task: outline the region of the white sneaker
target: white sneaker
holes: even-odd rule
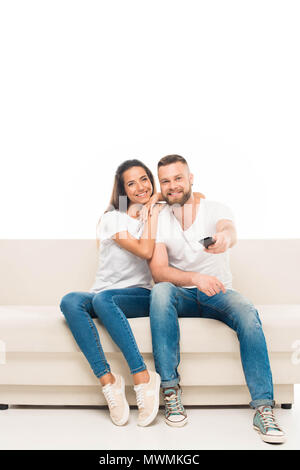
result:
[[[106,399],[109,408],[110,414],[111,419],[114,424],[119,426],[123,425],[128,421],[129,417],[129,406],[125,394],[125,382],[122,376],[117,374],[112,374],[116,381],[112,384],[108,384],[102,387],[102,391]]]
[[[155,372],[149,371],[150,379],[148,383],[144,383],[133,386],[136,393],[137,405],[139,410],[138,421],[138,426],[146,426],[150,424],[155,418],[158,412],[159,406],[160,380],[160,376]]]

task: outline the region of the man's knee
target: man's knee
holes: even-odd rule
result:
[[[161,282],[156,284],[155,284],[151,291],[151,301],[161,301],[169,298],[176,294],[176,289],[177,289],[175,285],[169,282]]]
[[[238,330],[243,331],[247,334],[262,328],[262,325],[257,311],[253,305],[247,305],[245,308],[239,311],[239,314],[236,319],[238,324]]]
[[[171,283],[167,282],[163,282],[155,285],[151,291],[150,302],[150,318],[154,319],[154,317],[156,321],[162,322],[169,317],[171,311],[173,311],[172,307],[176,301],[176,293],[177,287]]]

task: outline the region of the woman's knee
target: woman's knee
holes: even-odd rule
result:
[[[92,301],[93,308],[99,318],[104,317],[107,311],[111,311],[113,309],[107,307],[113,300],[112,295],[107,291],[102,291],[97,294],[94,297]]]
[[[77,302],[76,301],[78,294],[77,292],[70,292],[62,297],[60,304],[60,308],[62,312],[66,311]]]
[[[61,299],[60,305],[60,309],[64,315],[68,315],[72,314],[76,312],[83,306],[88,303],[87,295],[89,295],[87,293],[75,292],[71,292],[67,294]]]

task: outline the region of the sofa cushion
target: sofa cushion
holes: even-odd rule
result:
[[[4,344],[6,352],[72,352],[80,351],[58,306],[0,306],[0,339]],[[226,325],[216,320],[207,319],[179,318],[181,334],[181,351],[185,353],[222,352],[226,353],[239,352],[239,344],[235,332]],[[300,339],[300,305],[257,305],[267,342],[269,352],[292,352],[295,341]],[[129,320],[141,352],[152,352],[151,338],[149,318],[136,318]],[[95,323],[98,329],[103,349],[107,353],[120,351],[107,332],[96,318]]]

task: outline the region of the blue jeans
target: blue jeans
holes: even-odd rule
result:
[[[149,316],[150,290],[143,288],[128,288],[124,289],[114,289],[102,291],[100,293],[76,292],[72,292],[65,295],[62,299],[60,305],[61,310],[79,347],[88,361],[95,375],[99,378],[111,371],[102,348],[98,332],[93,319],[98,317],[122,352],[127,362],[132,374],[145,370],[146,366],[140,353],[127,318],[142,317]]]
[[[165,388],[177,385],[181,379],[177,371],[180,360],[180,348],[179,341],[180,335],[178,317],[194,317],[215,319],[223,322],[236,331],[240,344],[241,359],[247,385],[252,399],[250,406],[254,408],[264,404],[274,406],[272,377],[264,334],[258,313],[253,305],[239,293],[233,290],[227,289],[225,294],[221,292],[213,296],[208,296],[194,287],[190,289],[179,287],[167,282],[163,282],[155,285],[151,292],[150,313],[150,318],[155,366],[161,377],[161,386]]]

